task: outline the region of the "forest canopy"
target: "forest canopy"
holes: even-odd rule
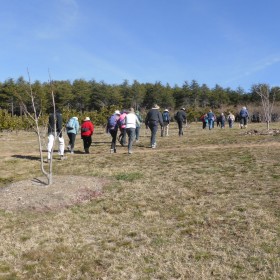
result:
[[[108,84],[102,81],[98,83],[94,80],[87,81],[82,79],[77,79],[72,82],[68,81],[52,81],[52,87],[49,83],[37,81],[30,83],[21,77],[16,80],[8,79],[0,83],[0,108],[16,115],[22,114],[18,95],[28,104],[28,92],[31,86],[33,92],[36,97],[38,110],[47,113],[50,109],[51,103],[51,90],[53,89],[55,96],[56,105],[60,108],[64,108],[82,113],[85,112],[99,111],[105,108],[116,107],[123,109],[133,107],[138,110],[146,110],[156,103],[162,108],[177,109],[181,107],[192,108],[195,110],[198,108],[206,108],[219,109],[222,105],[227,106],[236,107],[239,105],[244,105],[261,102],[260,96],[256,93],[254,84],[252,86],[251,91],[246,93],[241,87],[235,90],[217,85],[213,88],[210,88],[205,84],[200,85],[197,81],[193,80],[191,82],[185,81],[183,85],[176,85],[172,87],[168,84],[164,85],[160,82],[150,83],[139,83],[135,79],[131,85],[126,79],[122,84]],[[275,101],[280,101],[280,94],[279,87],[272,87],[271,91],[276,92]]]

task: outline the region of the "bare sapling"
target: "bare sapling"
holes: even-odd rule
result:
[[[264,113],[265,120],[267,125],[267,130],[271,129],[270,128],[270,125],[273,108],[275,99],[276,92],[275,91],[270,89],[269,85],[265,84],[260,84],[253,87],[256,93],[260,96]]]
[[[52,169],[53,148],[52,148],[50,160],[48,160],[48,170],[45,169],[44,163],[42,137],[40,131],[40,126],[39,122],[41,115],[41,111],[37,109],[36,104],[36,95],[33,91],[31,83],[30,75],[28,69],[27,70],[28,76],[29,82],[28,80],[29,88],[27,92],[28,97],[31,102],[31,109],[28,108],[25,102],[21,97],[20,95],[16,93],[17,98],[18,97],[23,110],[28,120],[35,132],[37,136],[38,146],[39,146],[40,162],[41,172],[46,176],[47,180],[47,185],[51,185],[53,182],[53,167]],[[56,132],[56,130],[55,103],[53,89],[51,85],[51,90],[52,100],[54,111],[54,116],[55,120],[54,122],[55,128],[54,128]]]

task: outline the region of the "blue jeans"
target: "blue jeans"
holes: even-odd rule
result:
[[[212,119],[208,119],[209,130],[211,130],[213,127],[214,121]]]
[[[154,145],[155,145],[156,141],[156,135],[158,127],[158,126],[157,122],[151,122],[150,124],[149,122],[149,127],[151,131],[151,146]]]
[[[127,127],[126,132],[128,136],[128,151],[131,151],[132,149],[133,142],[135,137],[135,128],[128,128]]]

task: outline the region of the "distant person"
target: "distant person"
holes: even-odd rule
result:
[[[117,122],[121,114],[119,110],[117,110],[108,118],[107,127],[106,129],[108,134],[109,132],[111,136],[112,137],[110,153],[116,153],[116,144],[118,129],[118,124]]]
[[[49,115],[48,130],[48,144],[47,148],[48,150],[47,161],[50,161],[55,139],[58,139],[59,146],[58,153],[60,156],[60,160],[64,159],[64,150],[65,144],[64,139],[62,135],[62,115],[59,109],[57,107],[55,115],[54,113],[50,113]]]
[[[162,137],[166,136],[169,136],[169,129],[170,119],[170,115],[168,109],[165,109],[163,113],[162,112],[163,126],[161,131],[161,135]]]
[[[240,127],[242,130],[243,126],[245,128],[247,128],[248,119],[249,117],[249,113],[246,107],[244,106],[241,110],[239,114],[240,120]]]
[[[91,121],[89,117],[86,117],[83,122],[81,126],[81,137],[83,141],[84,149],[85,153],[87,154],[91,153],[89,151],[89,149],[92,143],[92,135],[94,131],[94,125]]]
[[[215,115],[214,114],[211,109],[210,109],[208,113],[207,112],[208,125],[210,131],[213,127],[214,128]]]
[[[163,124],[162,115],[159,111],[160,108],[156,103],[150,110],[147,114],[145,121],[146,129],[150,128],[151,132],[151,148],[156,148],[156,135],[158,128],[159,123],[162,128]]]
[[[229,114],[227,118],[229,126],[229,128],[233,128],[233,126],[235,119],[235,117],[230,111]]]
[[[224,114],[225,113],[221,113],[220,118],[219,116],[220,120],[220,125],[223,130],[225,128],[226,118]]]
[[[178,126],[179,132],[179,136],[183,136],[183,127],[184,123],[188,122],[187,121],[186,109],[185,108],[181,108],[176,114],[176,118],[175,116]]]
[[[120,142],[121,146],[125,146],[126,144],[126,133],[125,118],[127,113],[124,109],[124,111],[122,111],[120,116],[117,122],[118,122],[118,125],[121,133],[120,134],[118,138],[119,142]]]
[[[135,136],[135,132],[137,124],[140,125],[138,118],[134,112],[134,108],[130,108],[125,118],[126,132],[128,136],[128,154],[132,154],[132,147]]]
[[[139,111],[137,110],[135,113],[139,121],[139,126],[137,123],[136,125],[135,136],[136,142],[139,142],[140,133],[141,125],[142,121],[143,123],[143,119]]]
[[[78,119],[77,117],[74,117],[70,118],[66,125],[67,134],[69,139],[69,143],[67,147],[71,154],[74,154],[74,150],[76,135],[78,134],[79,130],[79,124]]]
[[[205,129],[207,127],[208,123],[208,118],[207,113],[203,115],[200,117],[200,119],[202,122],[202,128]]]

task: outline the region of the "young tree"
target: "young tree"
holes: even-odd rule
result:
[[[47,185],[51,185],[53,183],[52,176],[53,178],[52,165],[52,159],[53,149],[51,152],[51,158],[49,162],[48,169],[48,170],[45,169],[44,164],[42,143],[42,139],[40,126],[39,121],[42,114],[42,111],[37,109],[37,105],[38,103],[37,99],[37,95],[33,90],[31,83],[30,76],[28,71],[27,69],[29,80],[29,87],[25,94],[29,97],[29,102],[31,102],[31,109],[29,109],[28,105],[27,107],[26,100],[23,96],[18,93],[16,93],[16,97],[17,96],[22,107],[24,112],[28,118],[29,121],[37,136],[38,143],[40,156],[41,168],[42,173],[46,176],[47,180]],[[53,90],[52,85],[51,86],[51,92],[52,100],[54,111],[54,116],[56,116],[55,111],[55,102]],[[56,125],[56,119],[55,121],[55,127]]]
[[[267,84],[259,84],[253,86],[253,91],[257,93],[260,97],[262,102],[262,105],[264,113],[264,117],[267,124],[267,130],[269,130],[269,124],[270,126],[272,112],[275,99],[275,95],[276,91],[275,90],[271,90],[269,85]]]

